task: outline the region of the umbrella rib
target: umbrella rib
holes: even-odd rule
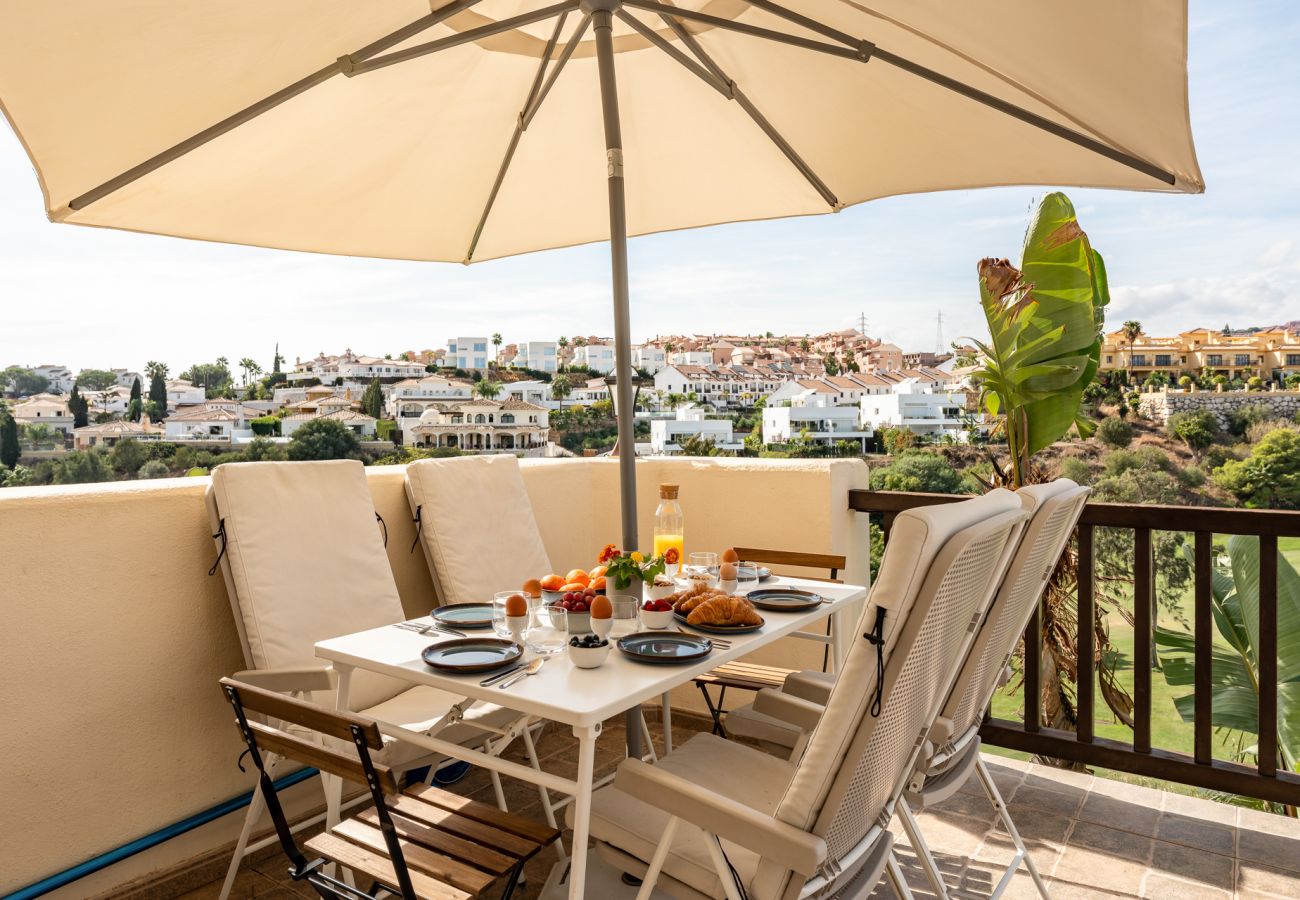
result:
[[[543,85],[543,79],[568,14],[566,10],[559,17],[552,35],[547,44],[533,82],[522,109],[518,115],[515,127],[464,258],[463,263],[470,264],[522,136],[586,31],[590,21],[590,15],[584,15],[557,60],[556,65]]]
[[[668,5],[650,0],[622,0],[623,5],[666,16],[673,16],[756,37],[787,44],[861,62],[868,62],[874,51],[874,45],[866,41],[860,42],[856,49],[735,21],[710,14]]]
[[[457,0],[367,45],[349,56],[345,56],[239,111],[71,200],[67,206],[73,210],[79,210],[93,203],[281,104],[343,72],[358,61],[383,51],[478,4],[482,0]]]
[[[685,59],[684,54],[674,52],[669,54],[711,85],[717,87],[716,81],[725,84],[724,96],[736,101],[747,114],[835,212],[844,207],[831,189],[744,93],[734,80],[730,79],[693,36],[681,24],[665,14],[660,15],[686,47],[690,49],[705,66],[707,71]]]
[[[564,0],[558,3],[472,29],[444,38],[421,44],[388,54],[359,61],[344,74],[354,76],[431,54],[535,23],[578,9],[580,0]]]
[[[1076,130],[1059,124],[1049,119],[895,54],[873,46],[872,56],[880,60],[1019,120],[1170,185],[1177,183],[1175,176],[1150,162]],[[804,28],[852,47],[860,46],[865,43],[830,26],[788,9],[770,0],[745,0],[749,5],[791,22]]]
[[[705,68],[687,56],[642,22],[621,9],[614,13],[623,22],[643,36],[648,41],[696,75],[729,100],[733,98],[732,90],[726,79],[716,71]]]

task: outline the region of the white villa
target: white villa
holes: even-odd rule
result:
[[[466,370],[482,371],[488,369],[488,362],[491,357],[489,338],[485,336],[458,337],[449,341],[444,365]]]
[[[910,380],[899,385],[889,394],[866,396],[860,402],[862,424],[876,428],[884,426],[905,427],[918,435],[936,439],[945,436],[962,439],[967,399],[967,394],[930,390],[926,384],[915,380]]]
[[[147,379],[139,373],[134,371],[123,368],[114,368],[109,371],[116,377],[116,385],[130,389],[136,379],[140,380],[143,389],[147,389],[148,383]]]
[[[551,398],[551,387],[549,383],[535,380],[526,380],[510,383],[502,384],[502,394],[501,399],[512,397],[518,400],[549,409],[554,409],[559,406],[559,402]]]
[[[9,409],[14,421],[21,425],[42,425],[65,434],[71,433],[74,426],[74,418],[69,409],[66,396],[42,393],[14,403]]]
[[[388,410],[403,431],[418,422],[425,411],[450,401],[464,401],[473,397],[473,385],[467,381],[451,379],[436,375],[427,375],[421,378],[404,380],[392,385],[388,392]]]
[[[810,390],[789,401],[789,405],[767,406],[763,409],[762,430],[764,444],[784,443],[800,437],[805,431],[809,439],[816,443],[831,445],[840,441],[857,441],[865,453],[867,440],[875,434],[872,428],[861,424],[859,410],[856,406],[835,404],[833,392]]]
[[[403,360],[357,355],[349,347],[342,355],[328,356],[322,352],[314,359],[306,361],[296,360],[294,369],[285,376],[289,382],[309,380],[316,377],[324,384],[334,384],[339,378],[345,382],[368,383],[374,379],[388,380],[419,377],[426,373],[425,364]]]
[[[106,413],[116,415],[124,415],[128,410],[130,398],[130,387],[124,387],[120,385],[115,385],[102,391],[84,391],[81,395],[88,405],[88,411],[92,418],[96,415]]]
[[[166,380],[167,402],[168,409],[172,410],[178,407],[203,404],[206,400],[206,393],[202,385],[195,385],[190,381],[182,379]],[[147,386],[143,386],[147,395]],[[121,390],[119,388],[109,390]]]
[[[349,408],[332,408],[322,403],[322,412],[315,414],[300,413],[284,417],[281,421],[281,436],[288,438],[299,428],[308,422],[320,419],[326,419],[341,422],[363,440],[374,440],[376,433],[376,418]]]
[[[44,377],[48,382],[48,390],[58,393],[65,393],[70,392],[75,382],[75,378],[68,367],[60,365],[43,364],[32,368],[34,374]]]
[[[518,344],[516,355],[509,361],[512,365],[550,373],[558,372],[559,347],[556,341],[529,341]]]
[[[593,372],[604,374],[613,371],[615,367],[615,353],[613,344],[601,342],[590,342],[582,346],[575,348],[573,356],[574,365],[585,365]]]
[[[730,419],[708,419],[705,410],[692,404],[678,408],[674,419],[653,419],[650,423],[650,453],[657,455],[669,455],[677,453],[680,449],[679,443],[681,439],[693,436],[712,441],[719,449],[739,449],[743,446],[734,440],[733,425]]]
[[[140,422],[118,420],[97,424],[93,424],[73,430],[74,448],[80,450],[88,449],[96,446],[111,447],[121,440],[128,438],[141,441],[158,441],[164,438],[164,429],[160,426],[153,425],[146,414]]]
[[[667,355],[661,344],[646,343],[632,347],[632,363],[635,368],[644,370],[649,373],[652,377],[667,366]]]
[[[423,412],[417,423],[403,429],[405,444],[425,447],[449,447],[467,451],[506,451],[539,450],[546,447],[549,439],[549,411],[545,408],[509,396],[504,401],[479,398],[433,404]]]
[[[211,400],[202,404],[181,409],[169,415],[163,424],[166,439],[170,441],[201,440],[231,441],[249,439],[253,436],[250,420],[266,415],[264,410],[248,406],[232,400]]]

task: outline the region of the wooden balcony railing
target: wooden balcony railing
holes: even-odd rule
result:
[[[1131,743],[1094,735],[1096,676],[1093,652],[1078,653],[1077,724],[1074,733],[1041,725],[1039,705],[1031,699],[1041,697],[1040,664],[1042,650],[1040,613],[1036,612],[1025,633],[1024,682],[1025,709],[1022,723],[987,717],[980,736],[991,745],[1294,806],[1300,806],[1300,775],[1279,769],[1277,714],[1278,670],[1277,641],[1277,581],[1278,537],[1300,537],[1300,512],[1152,505],[1088,503],[1076,531],[1079,561],[1077,603],[1078,647],[1095,647],[1095,604],[1094,533],[1097,528],[1129,529],[1133,532],[1134,644],[1133,730]],[[1213,543],[1214,535],[1246,535],[1260,538],[1259,609],[1258,765],[1213,758],[1212,657],[1215,630],[1212,604]],[[1193,754],[1151,746],[1153,617],[1155,582],[1152,534],[1157,531],[1192,533],[1194,553],[1193,578],[1194,694]],[[913,507],[961,501],[963,496],[852,490],[849,501],[851,510],[869,514],[883,529],[886,541],[895,516]]]

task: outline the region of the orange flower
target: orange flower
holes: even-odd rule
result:
[[[598,557],[598,564],[605,564],[616,558],[620,555],[620,551],[613,543],[605,545]]]
[[[669,565],[674,565],[678,563],[680,556],[678,549],[675,547],[669,547],[664,554],[664,562]]]

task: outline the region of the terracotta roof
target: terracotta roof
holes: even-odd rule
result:
[[[839,393],[832,386],[822,381],[814,380],[801,380],[795,382],[800,386],[818,393]]]
[[[546,411],[545,407],[539,406],[520,399],[510,395],[503,403],[501,408],[508,411],[521,410],[519,411],[527,410]]]
[[[119,435],[123,436],[145,434],[155,434],[160,433],[161,429],[155,426],[146,426],[142,423],[123,420],[115,420],[115,421],[90,425],[74,429],[74,434],[105,435]]]

